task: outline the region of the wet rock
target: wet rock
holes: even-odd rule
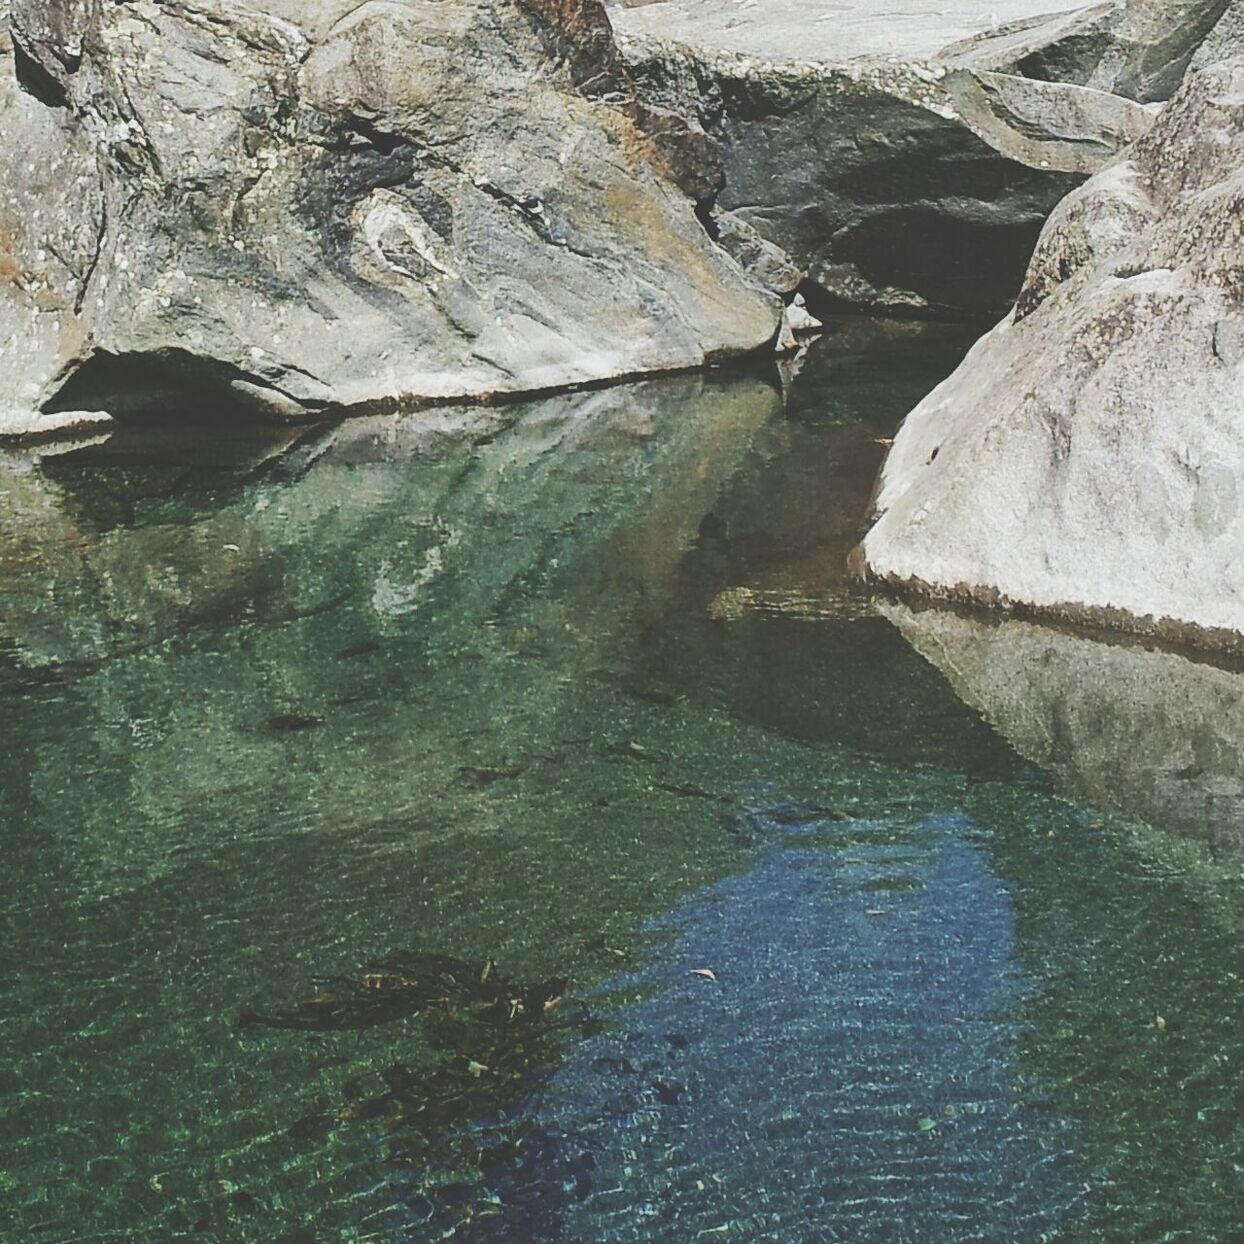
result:
[[[0,122],[8,139],[0,231],[0,427],[101,404],[123,413],[247,412],[294,420],[341,408],[494,396],[680,367],[763,346],[776,335],[781,308],[708,236],[687,191],[710,194],[717,178],[711,148],[682,120],[638,99],[596,0],[461,0],[448,4],[195,0],[117,5],[97,0],[18,0],[12,6],[13,41],[0,46]]]
[[[418,952],[404,952],[368,965],[358,978],[334,978],[319,994],[283,1011],[264,1014],[247,1009],[239,1015],[235,1026],[244,1030],[258,1027],[314,1032],[366,1029],[428,1011],[471,1012],[476,1023],[499,1024],[539,1021],[554,1008],[567,983],[562,979],[532,986],[518,985],[499,973],[494,963],[471,963],[446,955]]]
[[[958,371],[910,414],[885,465],[876,503],[878,520],[864,541],[863,557],[875,577],[945,596],[1038,609],[1146,630],[1181,633],[1208,643],[1237,643],[1244,632],[1244,564],[1237,553],[1244,535],[1244,441],[1237,416],[1244,397],[1244,381],[1233,346],[1244,323],[1244,231],[1239,182],[1244,171],[1244,59],[1218,65],[1191,78],[1144,139],[1060,207],[1041,239],[1016,312],[978,344]]]

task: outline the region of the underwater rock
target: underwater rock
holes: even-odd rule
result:
[[[1244,229],[1240,190],[1244,166],[1244,60],[1235,59],[1192,76],[1146,137],[1064,203],[1044,231],[1015,312],[976,346],[957,372],[909,415],[884,467],[863,558],[873,578],[945,597],[1028,608],[1219,644],[1237,644],[1244,635],[1244,495],[1244,438],[1238,417],[1244,398]]]
[[[16,0],[0,52],[0,124],[7,137],[0,202],[0,426],[12,432],[70,410],[219,416],[230,409],[294,420],[330,411],[542,390],[701,364],[769,344],[779,328],[781,303],[746,276],[697,219],[694,193],[710,195],[719,176],[711,146],[682,119],[638,100],[598,0],[462,0],[436,5],[325,0],[179,0],[118,5],[97,0]]]
[[[499,973],[494,963],[470,963],[447,955],[418,952],[404,952],[368,965],[359,978],[332,978],[322,992],[283,1011],[267,1014],[244,1009],[235,1022],[239,1029],[260,1027],[315,1032],[366,1029],[428,1011],[471,1012],[476,1023],[509,1023],[539,1019],[555,1006],[567,984],[563,979],[530,986],[514,984]]]

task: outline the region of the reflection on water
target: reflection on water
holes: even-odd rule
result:
[[[1244,850],[1244,678],[1239,671],[1132,644],[1110,644],[1020,621],[993,622],[937,610],[916,611],[887,601],[879,608],[916,650],[943,673],[957,694],[995,727],[1019,753],[1056,775],[1061,789],[1081,800],[1162,826],[1209,844],[1217,852],[1238,855]]]
[[[1138,651],[973,631],[963,620],[874,608],[848,584],[844,563],[895,420],[955,362],[962,343],[855,326],[806,359],[798,377],[688,376],[557,398],[504,411],[449,411],[287,435],[124,432],[94,447],[0,462],[0,815],[9,874],[3,895],[0,1232],[4,1239],[434,1240],[1233,1240],[1240,1224],[1243,1071],[1238,858],[1204,851],[1233,842],[1234,675]],[[278,1018],[319,991],[369,1022],[275,1027],[236,1022],[246,1012]]]

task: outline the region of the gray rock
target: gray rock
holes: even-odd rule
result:
[[[1232,0],[1226,11],[1196,52],[1191,65],[1192,69],[1199,70],[1224,59],[1244,53],[1244,0]]]
[[[709,192],[720,176],[703,134],[637,98],[597,0],[462,0],[435,4],[374,0],[134,0],[14,0],[13,41],[0,48],[0,124],[6,137],[0,206],[0,416],[11,429],[67,409],[146,407],[212,413],[231,403],[286,419],[342,409],[489,397],[689,366],[766,345],[780,327],[780,301],[751,281],[699,223],[690,194]]]
[[[943,596],[1014,605],[1221,644],[1236,644],[1244,633],[1244,366],[1244,214],[1239,206],[1244,169],[1244,61],[1237,58],[1191,77],[1145,138],[1061,206],[1043,235],[1016,312],[977,345],[958,371],[908,416],[885,467],[876,502],[878,520],[863,543],[864,560],[876,577]]]
[[[941,84],[943,68],[923,62],[869,60],[844,62],[770,61],[700,47],[697,32],[678,30],[678,38],[626,35],[622,45],[646,97],[692,117],[722,148],[727,181],[718,203],[789,254],[809,274],[814,310],[852,308],[911,314],[1001,313],[1012,301],[1041,225],[1061,198],[1078,183],[1076,176],[1027,167],[998,153],[959,118]],[[620,16],[661,12],[669,5],[655,5]]]
[[[1070,84],[1045,82],[1012,75],[957,69],[943,80],[948,96],[964,123],[999,152],[1028,167],[1088,175],[1099,171],[1125,148],[1148,132],[1154,122],[1154,111],[1120,96]]]
[[[641,5],[622,0],[615,14],[615,24],[621,32],[673,39],[709,52],[734,54],[765,61],[796,61],[838,65],[857,58],[881,60],[930,60],[950,42],[986,35],[1009,24],[1046,15],[1060,6],[1059,0],[888,0],[881,6],[874,0],[755,0],[751,3],[730,3],[719,0],[651,0]]]
[[[1114,0],[1068,13],[1061,13],[1009,23],[992,32],[967,39],[944,49],[943,57],[958,65],[1019,74],[1031,78],[1082,85],[1145,102],[1165,101],[1175,92],[1198,50],[1223,16],[1229,0]]]

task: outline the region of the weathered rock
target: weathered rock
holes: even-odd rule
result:
[[[1088,175],[1099,171],[1126,147],[1147,133],[1154,121],[1154,111],[1123,97],[1071,84],[1044,82],[1012,75],[959,69],[945,76],[944,83],[948,96],[963,122],[997,151],[1028,167]]]
[[[138,0],[123,6],[94,0],[19,0],[11,6],[15,47],[0,53],[0,120],[5,134],[0,251],[0,409],[10,426],[70,408],[145,406],[179,410],[237,405],[289,419],[341,408],[492,396],[688,366],[765,345],[777,333],[781,306],[710,239],[685,192],[710,188],[719,177],[702,134],[638,100],[597,0],[462,0],[454,3],[261,0]]]
[[[1194,57],[1191,66],[1192,70],[1199,70],[1217,62],[1244,53],[1244,0],[1232,0],[1217,24],[1203,42]]]
[[[1244,60],[1233,60],[1193,76],[1129,156],[1093,179],[1059,209],[1043,236],[1017,311],[976,346],[960,369],[909,416],[885,465],[876,504],[879,519],[863,543],[864,558],[875,577],[946,596],[1017,605],[1151,630],[1174,629],[1212,643],[1236,643],[1244,631],[1244,426]]]
[[[1019,74],[1032,78],[1083,85],[1143,102],[1165,101],[1175,92],[1199,48],[1225,13],[1229,0],[1115,0],[1072,12],[1021,20],[951,46],[943,54],[955,64]]]
[[[104,209],[94,149],[64,111],[47,107],[19,89],[13,70],[13,49],[7,31],[8,4],[0,4],[0,130],[5,136],[4,174],[0,182],[0,413],[0,439],[24,428],[28,413],[54,394],[68,371],[86,356],[89,330],[81,312],[86,286],[97,260],[95,245]],[[60,425],[90,421],[60,418]]]
[[[921,314],[1001,313],[1013,299],[1041,225],[1077,179],[1058,170],[1034,144],[1031,167],[1015,159],[1016,143],[1000,154],[977,126],[964,123],[945,87],[937,51],[953,34],[987,30],[998,6],[962,5],[950,17],[932,5],[914,0],[878,15],[874,6],[768,1],[743,8],[704,5],[696,0],[670,0],[615,14],[625,53],[646,98],[670,111],[682,111],[721,145],[727,181],[718,203],[786,252],[809,273],[814,308],[848,307]],[[1055,117],[1053,141],[1063,147],[1083,139],[1076,128],[1086,114],[1048,108],[1033,124]],[[1097,150],[1110,127],[1093,119],[1090,140]],[[1041,4],[1012,3],[1003,14],[1030,13]]]
[[[781,67],[708,60],[674,46],[630,43],[640,76],[647,84],[685,80],[692,88],[684,97],[726,152],[727,186],[718,202],[786,251],[807,270],[825,305],[921,313],[998,311],[1010,301],[1043,220],[1075,182],[1063,176],[1029,170],[1005,159],[954,118],[938,88],[902,67],[875,66],[862,69]]]

